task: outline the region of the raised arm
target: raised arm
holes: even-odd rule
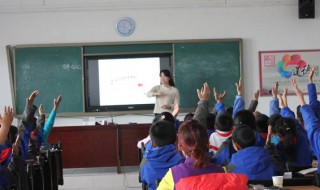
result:
[[[308,75],[309,84],[307,85],[309,98],[309,103],[314,111],[316,113],[318,113],[320,109],[320,103],[317,99],[317,93],[316,86],[313,82],[313,76],[315,71],[315,67],[313,65],[310,70],[309,77]],[[320,114],[315,114],[317,115],[318,119]]]
[[[49,116],[47,121],[44,126],[44,130],[43,139],[42,143],[47,144],[47,140],[50,133],[54,124],[55,119],[56,115],[56,112],[62,100],[62,96],[60,95],[58,98],[53,100],[53,108]]]
[[[299,104],[301,105],[301,109],[300,110],[302,114],[305,123],[305,127],[307,131],[308,139],[312,148],[312,149],[319,159],[320,147],[320,125],[319,121],[311,107],[311,106],[306,104],[304,98],[303,94],[296,83],[295,79],[291,80],[293,88],[298,98]],[[318,172],[320,171],[318,165]]]
[[[205,127],[207,126],[207,116],[209,112],[208,109],[208,101],[210,97],[210,88],[206,81],[201,89],[202,90],[197,89],[197,92],[199,100],[197,107],[194,114],[193,119],[197,120],[199,123]]]
[[[235,101],[234,100],[233,112],[232,117],[233,115],[233,119],[234,117],[238,111],[244,110],[245,108],[245,104],[244,100],[242,96],[242,80],[241,76],[238,83],[235,83],[237,92],[237,95]]]
[[[18,133],[20,134],[20,138],[22,139],[26,138],[27,141],[29,137],[29,135],[34,128],[36,126],[33,126],[34,120],[35,119],[34,116],[37,109],[38,108],[34,105],[34,101],[37,96],[38,96],[39,92],[40,91],[36,90],[32,92],[28,98],[26,98],[26,105],[24,111],[22,115],[21,123],[19,123],[18,128]],[[27,133],[25,132],[27,129]]]
[[[260,91],[258,90],[254,92],[253,97],[249,106],[248,110],[252,112],[255,112],[256,108],[258,104],[258,102]]]
[[[277,81],[272,89],[272,97],[269,104],[269,116],[273,115],[274,114],[279,114],[279,106],[278,93],[278,89],[279,85],[278,81]]]
[[[9,130],[13,120],[14,114],[12,108],[9,106],[5,106],[3,115],[2,117],[0,113],[0,126],[1,124],[0,131],[0,145],[4,145],[5,141],[6,141]]]
[[[280,108],[281,106],[280,114],[282,117],[286,117],[290,118],[294,120],[296,120],[294,112],[288,107],[287,99],[287,95],[288,89],[289,88],[285,87],[282,95],[278,94],[278,95],[280,102]]]
[[[223,92],[223,94],[219,94],[214,86],[213,90],[214,94],[213,93],[216,102],[215,107],[215,111],[218,113],[225,112],[225,108],[223,102],[223,101],[226,96],[226,91]]]

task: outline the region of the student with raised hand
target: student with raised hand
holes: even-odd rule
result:
[[[148,97],[156,97],[156,100],[154,109],[153,113],[155,114],[159,114],[166,111],[172,113],[175,117],[179,114],[180,97],[178,89],[176,88],[170,72],[169,70],[165,69],[164,69],[160,71],[160,83],[162,84],[154,86],[147,94]]]
[[[233,146],[237,152],[233,154],[230,162],[227,166],[227,172],[243,174],[247,175],[249,180],[254,180],[271,179],[273,176],[278,175],[278,169],[275,163],[274,164],[268,151],[262,147],[255,146],[255,131],[248,126],[244,125],[236,125],[232,133],[232,142]]]
[[[197,92],[199,99],[198,105],[194,115],[194,119],[190,120],[184,121],[181,125],[178,132],[178,147],[181,152],[185,155],[186,159],[185,163],[180,164],[169,169],[169,170],[160,183],[158,189],[174,189],[176,183],[178,183],[180,179],[188,177],[193,176],[210,173],[219,173],[224,172],[223,167],[210,163],[208,152],[208,147],[209,143],[206,130],[203,124],[200,122],[205,119],[208,112],[208,101],[210,97],[210,89],[207,83],[205,83],[200,91],[198,88]]]
[[[36,127],[36,120],[37,120],[34,116],[37,109],[37,108],[34,104],[35,97],[36,98],[39,94],[39,92],[40,91],[36,90],[32,92],[28,98],[26,98],[26,104],[22,117],[21,121],[18,126],[18,133],[20,137],[20,153],[22,157],[24,160],[28,159],[28,149],[30,136],[32,132]]]
[[[286,86],[282,95],[278,94],[278,97],[280,101],[280,115],[283,117],[289,118],[293,119],[296,124],[299,133],[301,133],[305,135],[306,138],[306,131],[303,128],[301,123],[297,120],[293,111],[288,107],[287,98],[288,89]],[[307,140],[305,137],[306,141],[308,141]]]
[[[298,98],[299,103],[301,106],[301,110],[300,108],[305,123],[305,127],[307,131],[308,139],[310,143],[312,149],[318,160],[320,159],[320,122],[311,106],[306,104],[303,94],[296,83],[295,79],[292,79],[292,85],[295,92]],[[320,175],[320,166],[318,163],[318,175]]]
[[[311,166],[312,162],[312,153],[308,141],[303,133],[298,130],[295,122],[292,118],[282,117],[276,123],[272,130],[274,133],[273,138],[278,138],[278,141],[272,140],[275,144],[280,156],[285,163],[286,163],[286,167],[289,172],[295,169],[293,168],[298,168],[304,166]]]
[[[149,132],[151,139],[151,147],[146,150],[140,165],[140,174],[143,185],[147,186],[149,190],[156,189],[157,186],[156,181],[161,180],[166,173],[167,173],[168,169],[183,162],[184,158],[177,150],[177,148],[175,144],[176,140],[176,132],[173,123],[165,120],[158,120],[152,124]]]
[[[53,100],[53,108],[43,128],[43,136],[41,146],[42,146],[46,147],[48,143],[47,140],[53,127],[57,111],[58,107],[62,100],[62,96],[60,95],[59,94],[58,98]],[[44,114],[43,112],[42,110],[42,114]],[[41,113],[40,114],[41,116]]]
[[[310,72],[308,78],[308,82],[309,82],[307,86],[308,90],[309,100],[309,104],[314,111],[315,115],[320,119],[320,103],[317,99],[317,93],[315,84],[313,82],[313,76],[315,71],[315,67],[313,65],[310,70]]]

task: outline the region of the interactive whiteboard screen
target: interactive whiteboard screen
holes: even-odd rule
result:
[[[101,106],[116,105],[146,104],[154,104],[156,99],[147,97],[146,93],[154,86],[160,83],[159,73],[160,71],[160,57],[153,57],[151,58],[110,59],[103,59],[99,60],[98,64],[99,72],[99,82],[100,104]]]

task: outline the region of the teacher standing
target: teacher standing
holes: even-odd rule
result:
[[[157,115],[163,112],[168,112],[172,113],[172,114],[175,118],[179,112],[180,97],[178,89],[176,88],[170,72],[169,70],[164,69],[160,71],[160,83],[162,84],[154,86],[147,94],[148,97],[156,97],[156,100],[154,109],[153,113]]]

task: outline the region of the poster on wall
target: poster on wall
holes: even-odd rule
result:
[[[288,94],[295,94],[291,86],[291,78],[295,78],[297,83],[299,87],[303,93],[307,93],[308,76],[310,71],[311,67],[315,67],[315,72],[313,77],[313,81],[317,88],[318,92],[320,92],[320,78],[319,74],[320,64],[320,50],[292,50],[288,51],[259,51],[260,69],[260,96],[271,96],[272,92],[271,90],[277,80],[279,84],[279,93],[282,93],[284,88],[288,86]]]

